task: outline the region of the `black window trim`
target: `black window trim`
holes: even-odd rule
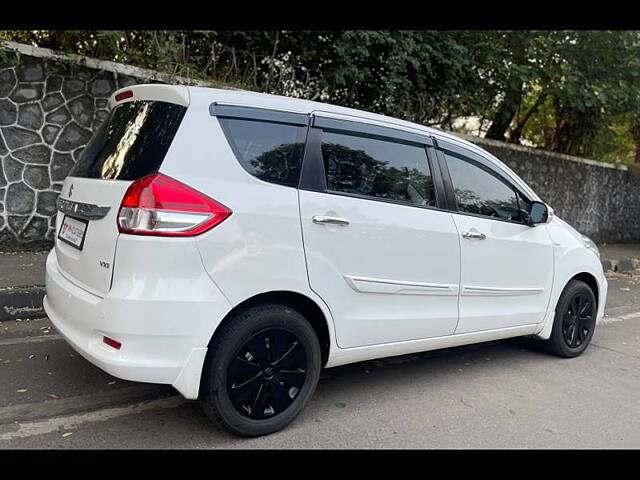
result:
[[[340,119],[321,116],[313,115],[311,125],[313,127],[328,131],[334,131],[338,133],[350,134],[358,136],[363,136],[385,140],[390,140],[399,143],[406,143],[433,146],[433,139],[429,136],[410,132],[396,128],[371,124],[349,119]]]
[[[283,110],[260,107],[213,102],[209,107],[210,115],[215,117],[230,118],[253,120],[287,124],[301,126],[308,126],[310,122],[310,118],[308,114],[296,112],[291,112]]]
[[[445,192],[442,178],[439,169],[436,169],[436,156],[432,137],[426,135],[422,136],[389,127],[382,127],[350,120],[341,120],[314,115],[308,131],[307,140],[300,179],[299,189],[304,190],[377,202],[389,203],[409,207],[431,210],[446,211]],[[419,205],[408,202],[327,189],[325,169],[321,148],[322,133],[325,131],[332,132],[399,143],[421,146],[425,149],[427,164],[433,179],[436,206]],[[321,117],[322,121],[318,121]]]
[[[473,166],[473,162],[480,164],[482,169],[495,176],[512,189],[516,195],[516,200],[520,208],[520,201],[517,195],[520,195],[531,203],[531,199],[487,159],[477,153],[463,147],[447,142],[444,140],[434,138],[439,163],[445,186],[448,208],[451,213],[468,216],[520,225],[525,225],[524,221],[519,221],[511,220],[463,211],[458,209],[457,202],[455,196],[453,184],[444,153],[448,150],[460,156],[466,157]]]

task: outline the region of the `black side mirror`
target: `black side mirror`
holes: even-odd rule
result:
[[[546,223],[548,216],[548,207],[544,203],[536,201],[532,201],[531,212],[527,212],[526,210],[522,209],[520,210],[523,223],[531,227],[535,226],[535,224]]]
[[[532,204],[530,214],[529,214],[532,224],[538,224],[547,222],[549,213],[548,208],[544,203],[537,201],[533,201]]]

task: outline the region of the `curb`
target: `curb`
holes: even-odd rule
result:
[[[601,261],[603,268],[605,272],[609,271],[613,272],[622,273],[633,273],[635,270],[640,268],[640,262],[637,258],[623,257],[614,259],[612,258],[602,258]]]
[[[45,286],[27,286],[25,287],[4,287],[0,288],[0,321],[14,320],[20,318],[38,318],[46,316],[42,304],[45,293]]]

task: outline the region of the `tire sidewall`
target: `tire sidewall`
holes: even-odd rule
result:
[[[314,330],[301,314],[289,307],[278,305],[266,305],[251,309],[240,314],[231,322],[225,326],[225,332],[210,346],[203,374],[207,377],[203,383],[204,392],[201,399],[214,409],[217,418],[233,433],[243,436],[257,436],[272,433],[284,427],[296,418],[314,392],[319,378],[321,367],[321,356],[319,343]],[[284,411],[271,418],[259,420],[249,418],[238,411],[231,401],[227,391],[227,366],[237,351],[248,339],[268,328],[283,328],[295,334],[304,345],[307,363],[307,376],[305,382],[292,404]]]

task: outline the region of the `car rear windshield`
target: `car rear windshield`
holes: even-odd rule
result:
[[[171,144],[186,111],[186,107],[170,103],[157,101],[132,101],[117,106],[100,128],[96,131],[79,158],[69,175],[76,177],[117,180],[135,180],[150,174],[157,173]]]

